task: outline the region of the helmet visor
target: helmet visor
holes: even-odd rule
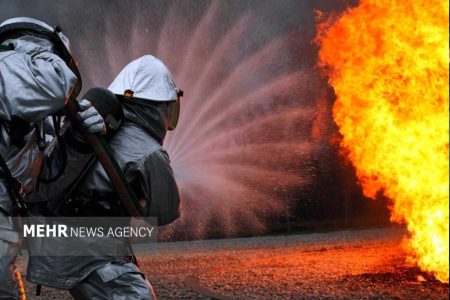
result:
[[[181,89],[176,89],[177,93],[177,99],[169,103],[169,114],[170,112],[168,127],[167,129],[171,131],[175,129],[177,126],[179,118],[180,113],[181,99],[183,97],[184,93]]]
[[[168,125],[168,130],[172,131],[173,130],[176,128],[178,123],[180,111],[180,98],[177,98],[179,99],[169,102],[169,111],[170,113]]]

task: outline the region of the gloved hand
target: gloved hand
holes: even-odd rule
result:
[[[78,112],[78,116],[80,120],[82,128],[88,133],[94,134],[98,133],[102,134],[106,134],[106,125],[102,117],[98,112],[92,105],[90,101],[83,99],[79,104],[80,111]]]

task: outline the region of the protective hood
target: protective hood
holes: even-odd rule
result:
[[[169,126],[170,113],[169,110],[169,103],[178,99],[178,92],[175,86],[171,73],[162,61],[151,55],[146,55],[129,63],[118,75],[108,89],[118,96],[121,99],[124,110],[125,119],[139,125],[153,137],[162,145]]]
[[[5,21],[0,24],[0,43],[5,44],[5,40],[15,39],[20,39],[25,36],[29,36],[47,40],[52,43],[52,52],[61,57],[77,78],[75,86],[74,85],[73,95],[77,96],[81,90],[82,86],[82,80],[76,63],[72,56],[69,38],[63,34],[61,29],[57,26],[53,28],[44,22],[32,18],[24,17],[18,17],[16,18],[12,18]]]
[[[163,62],[151,55],[146,55],[129,63],[119,74],[108,89],[114,93],[122,96],[127,90],[131,91],[133,97],[155,101],[172,101],[177,99],[177,90],[172,76],[170,72]]]

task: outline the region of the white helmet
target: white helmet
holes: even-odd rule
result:
[[[178,122],[180,111],[180,100],[183,95],[183,91],[177,89],[172,76],[168,69],[161,60],[151,55],[145,55],[128,64],[119,74],[108,89],[118,96],[122,101],[134,103],[139,105],[139,103],[144,104],[167,102],[169,116],[167,127],[168,130],[174,130]]]
[[[146,55],[129,63],[119,74],[108,89],[112,91],[115,94],[121,95],[153,101],[172,101],[177,100],[179,95],[172,76],[168,69],[161,60],[151,55]]]
[[[0,24],[0,44],[6,40],[12,38],[16,38],[25,35],[31,35],[43,38],[49,40],[54,45],[55,53],[65,61],[67,65],[77,77],[77,81],[73,92],[76,97],[81,90],[82,82],[80,74],[75,61],[72,56],[70,48],[70,40],[63,34],[61,29],[57,26],[53,28],[47,24],[36,19],[25,17],[18,17],[9,19]]]

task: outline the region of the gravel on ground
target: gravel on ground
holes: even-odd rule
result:
[[[449,285],[438,282],[429,275],[406,263],[406,255],[401,246],[404,230],[397,228],[376,229],[288,235],[184,242],[156,243],[148,245],[140,245],[136,247],[141,268],[152,284],[159,299],[360,299],[449,299]],[[65,300],[71,298],[67,292],[43,287],[41,298],[33,296],[35,286],[26,282],[28,299],[42,300],[51,299]],[[22,256],[19,260],[20,269],[25,270],[26,258]]]

